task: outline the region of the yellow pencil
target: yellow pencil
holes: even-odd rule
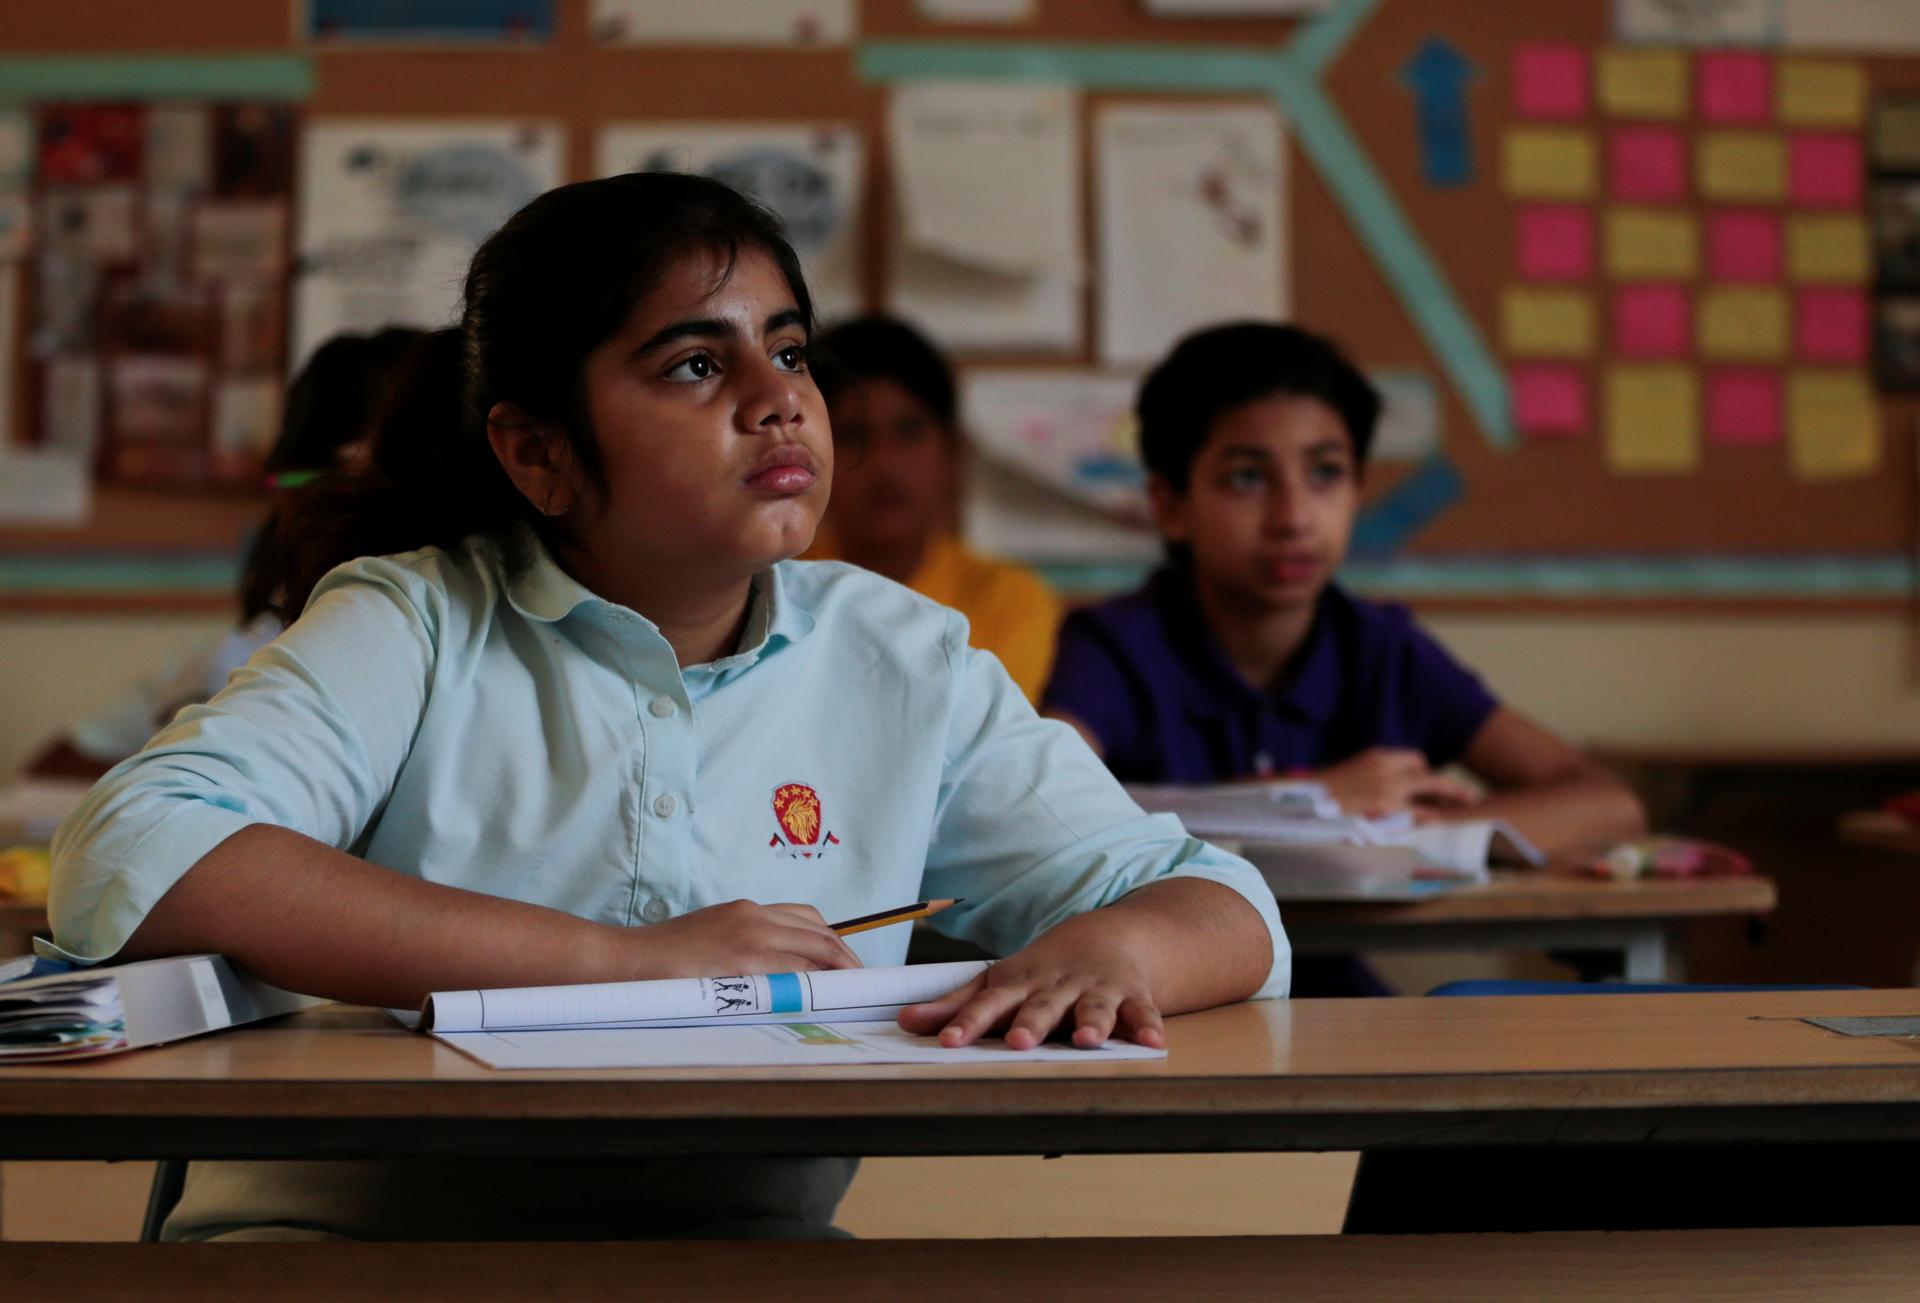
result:
[[[961,902],[961,898],[924,901],[832,924],[832,930],[843,936],[928,917]]]

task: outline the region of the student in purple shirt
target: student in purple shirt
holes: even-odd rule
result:
[[[1152,504],[1169,559],[1141,591],[1076,613],[1066,620],[1042,710],[1075,725],[1123,782],[1209,783],[1291,776],[1313,776],[1348,810],[1379,816],[1409,809],[1421,818],[1505,818],[1551,855],[1632,837],[1644,830],[1644,815],[1633,793],[1570,745],[1498,700],[1400,608],[1360,601],[1332,581],[1350,537],[1381,400],[1368,382],[1328,341],[1296,327],[1245,321],[1188,335],[1144,382],[1136,405]],[[1486,789],[1482,794],[1441,771],[1461,764]],[[1296,996],[1306,976],[1296,963]]]

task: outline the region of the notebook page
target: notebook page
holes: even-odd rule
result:
[[[436,993],[428,998],[422,1024],[437,1032],[575,1029],[585,1028],[694,1026],[719,1022],[872,1021],[893,1017],[904,1005],[936,997],[966,983],[987,967],[983,961],[800,973],[676,979]]]

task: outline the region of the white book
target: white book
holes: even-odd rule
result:
[[[91,1057],[157,1045],[310,1007],[324,1001],[275,988],[237,968],[220,955],[201,954],[82,969],[0,984],[0,1064],[57,1061]]]

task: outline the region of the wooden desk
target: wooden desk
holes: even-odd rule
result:
[[[0,1245],[0,1273],[11,1301],[60,1303],[132,1292],[143,1298],[265,1297],[306,1300],[645,1297],[730,1300],[772,1297],[833,1303],[1002,1300],[1091,1301],[1336,1297],[1358,1303],[1416,1298],[1447,1303],[1553,1298],[1571,1303],[1627,1297],[1880,1302],[1909,1292],[1920,1266],[1920,1244],[1909,1227],[1804,1231],[1736,1230],[1373,1237],[1291,1236],[1263,1238],[951,1240],[830,1243],[424,1244]]]
[[[1297,953],[1450,949],[1501,950],[1618,950],[1627,980],[1650,982],[1680,980],[1678,931],[1690,918],[1766,914],[1778,903],[1773,882],[1761,876],[1616,882],[1579,876],[1569,871],[1497,872],[1490,884],[1451,890],[1412,902],[1281,901],[1281,916]]]
[[[1006,1070],[895,1067],[691,1071],[495,1072],[372,1011],[336,1005],[228,1033],[81,1065],[0,1070],[0,1159],[214,1158],[711,1153],[886,1155],[1336,1150],[1408,1145],[1740,1142],[1920,1139],[1920,1046],[1905,1040],[1842,1037],[1796,1020],[1803,1015],[1920,1014],[1920,990],[1557,998],[1330,1000],[1244,1004],[1172,1020],[1168,1060],[1067,1070],[1044,1064]]]

